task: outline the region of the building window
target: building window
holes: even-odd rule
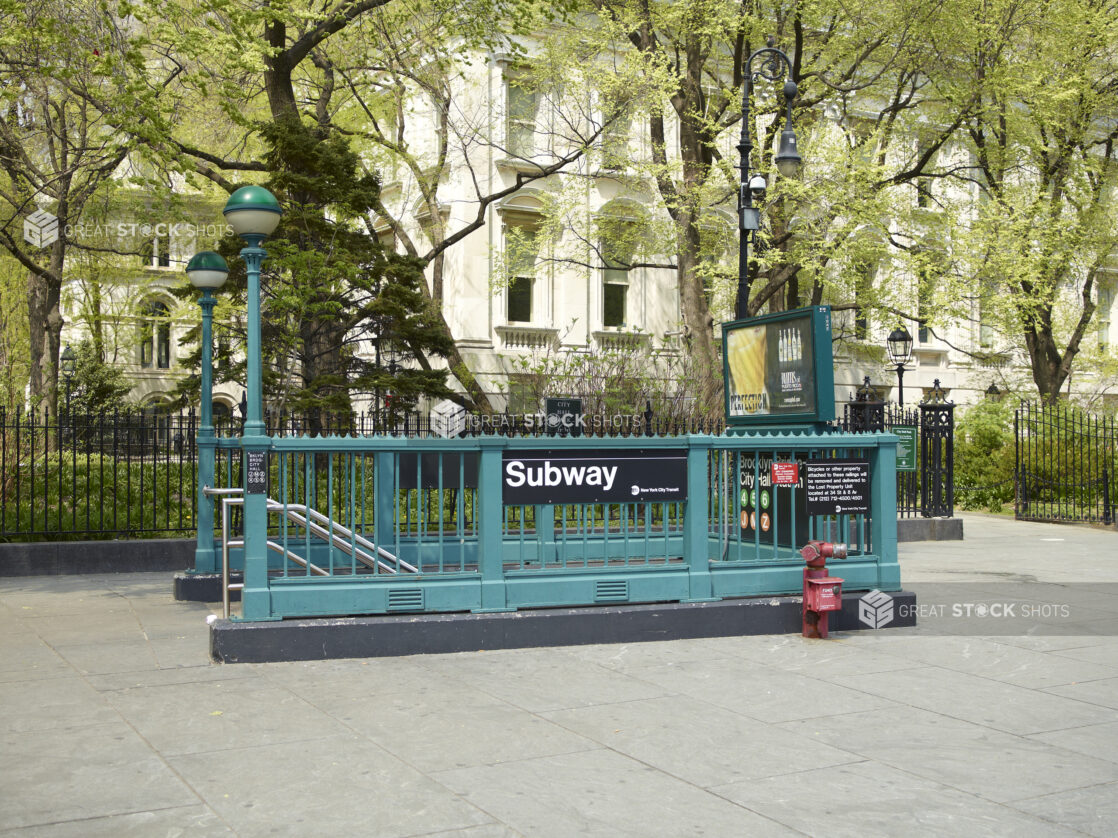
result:
[[[1114,287],[1100,283],[1098,291],[1097,319],[1098,327],[1098,347],[1100,352],[1106,352],[1109,347],[1109,337],[1111,322],[1111,313],[1114,297]]]
[[[649,238],[647,218],[642,207],[627,201],[614,201],[602,208],[596,220],[602,281],[602,295],[601,324],[605,328],[632,327],[640,324],[639,310],[632,307],[629,292],[638,253]]]
[[[511,156],[527,158],[534,155],[536,143],[536,128],[541,99],[539,91],[530,87],[528,81],[513,77],[506,84],[507,94],[507,151]]]
[[[170,240],[155,238],[141,243],[140,248],[140,265],[144,268],[156,267],[165,268],[171,267]]]
[[[628,103],[615,94],[602,96],[602,129],[600,137],[600,144],[602,159],[602,169],[610,171],[616,171],[624,169],[629,159],[629,145],[632,123],[632,114]]]
[[[223,402],[215,400],[212,404],[212,415],[213,423],[216,428],[228,429],[232,427],[233,416],[231,406]]]
[[[139,252],[139,259],[141,268],[149,268],[153,266],[155,262],[155,244],[154,240],[146,240],[140,243]]]
[[[603,297],[604,302],[603,315],[603,325],[607,327],[621,327],[625,326],[628,284],[608,279],[604,282]]]
[[[937,274],[939,270],[939,260],[933,255],[929,255],[924,263],[918,268],[917,297],[917,310],[918,324],[917,343],[926,345],[931,339],[931,331],[928,325],[928,321],[933,315],[933,305],[937,283]]]
[[[518,322],[529,323],[532,319],[532,291],[533,281],[531,277],[518,276],[513,278],[507,292],[507,318],[509,322]]]
[[[140,342],[140,365],[147,368],[169,369],[170,365],[170,323],[168,306],[159,301],[151,301],[145,305],[141,317]]]
[[[870,324],[870,306],[866,305],[866,301],[872,299],[874,285],[876,274],[876,266],[863,259],[855,261],[854,269],[855,299],[854,333],[857,340],[868,340]]]
[[[524,226],[506,226],[505,231],[505,255],[508,274],[508,284],[506,294],[506,320],[511,323],[530,323],[533,319],[534,276],[538,251],[538,230]]]
[[[603,271],[603,327],[623,327],[627,320],[627,298],[631,256],[631,248],[626,248],[624,242],[610,241],[602,241],[601,251],[604,264]]]
[[[981,281],[979,303],[979,348],[983,350],[989,350],[993,349],[995,337],[994,325],[993,321],[996,289],[994,282],[987,278]]]

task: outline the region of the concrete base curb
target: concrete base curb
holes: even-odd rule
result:
[[[953,518],[904,518],[898,519],[898,542],[964,540],[962,518]]]
[[[785,596],[726,600],[708,603],[681,603],[553,609],[485,614],[425,614],[289,620],[274,622],[243,622],[219,620],[211,625],[210,648],[215,661],[242,663],[392,656],[535,647],[640,642],[726,636],[799,633],[801,629],[801,598]],[[868,629],[858,618],[859,593],[843,595],[843,610],[830,616],[831,632]],[[894,615],[887,628],[916,625],[914,592],[892,592]]]
[[[218,573],[196,573],[188,571],[174,574],[174,600],[179,601],[186,601],[211,603],[222,601],[222,575]],[[231,572],[229,580],[233,583],[239,583],[243,581],[243,572]],[[230,600],[236,602],[241,600],[241,590],[232,590],[230,594]]]
[[[176,571],[193,566],[195,559],[195,538],[185,539],[148,539],[59,542],[11,543],[0,544],[0,577]]]

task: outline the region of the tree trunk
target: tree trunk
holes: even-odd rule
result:
[[[52,246],[48,270],[45,276],[32,272],[28,276],[29,379],[32,408],[48,419],[57,416],[58,361],[60,352],[60,335],[63,322],[59,308],[61,287],[57,278],[62,276],[66,246],[60,237]]]
[[[702,279],[698,274],[699,256],[699,233],[695,218],[689,211],[678,215],[679,232],[678,243],[677,279],[680,290],[687,345],[700,375],[699,397],[702,411],[707,414],[722,414],[723,402],[721,367],[713,338],[713,320],[706,297]]]

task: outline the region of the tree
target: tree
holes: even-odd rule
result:
[[[711,299],[733,301],[738,270],[728,265],[725,236],[710,235],[712,209],[734,214],[739,181],[733,144],[741,123],[740,100],[745,61],[762,42],[761,33],[774,32],[792,58],[791,78],[799,87],[794,119],[808,166],[802,180],[772,179],[774,138],[784,124],[777,114],[783,101],[758,87],[753,104],[754,169],[770,175],[770,187],[763,211],[767,224],[745,280],[746,308],[750,315],[849,296],[851,266],[884,258],[889,242],[888,208],[897,190],[922,174],[931,157],[896,153],[907,142],[906,125],[923,106],[928,77],[921,67],[930,58],[917,44],[938,5],[933,2],[790,4],[764,8],[704,0],[653,4],[608,0],[592,0],[619,51],[627,44],[642,56],[646,74],[662,79],[663,100],[644,104],[652,155],[643,171],[655,179],[662,205],[674,225],[674,255],[687,343],[705,377],[701,401],[708,412],[721,410],[721,375],[714,341]],[[943,125],[928,145],[933,152],[949,138],[955,126]],[[865,309],[885,305],[876,298],[856,303]]]
[[[982,289],[983,314],[1025,348],[1037,392],[1045,401],[1054,401],[1071,373],[1095,314],[1103,273],[1118,248],[1118,206],[1115,202],[1118,93],[1118,30],[1112,4],[1095,0],[1061,0],[1057,7],[1041,3],[1000,2],[964,5],[972,32],[957,55],[967,61],[949,93],[978,102],[965,110],[965,131],[974,165],[955,174],[972,185],[978,198],[974,212],[951,230],[957,242],[956,257],[965,280]]]
[[[105,363],[93,340],[84,340],[76,347],[73,377],[69,383],[69,390],[67,400],[70,412],[75,415],[90,415],[107,414],[127,409],[126,398],[133,387],[120,367]]]
[[[79,219],[86,204],[102,184],[112,177],[131,149],[158,120],[157,104],[162,91],[180,69],[149,61],[141,39],[130,32],[126,20],[105,12],[98,3],[49,0],[33,4],[4,0],[0,5],[0,243],[27,272],[31,401],[53,414],[57,406],[57,368],[62,321],[59,302],[70,239],[68,227]],[[31,235],[25,234],[24,223],[31,220]],[[30,218],[39,209],[45,214]]]
[[[401,405],[414,405],[419,396],[446,397],[446,370],[403,368],[393,371],[361,359],[356,350],[361,342],[375,342],[383,349],[396,348],[412,358],[446,358],[452,348],[421,288],[424,284],[421,264],[414,257],[388,252],[357,223],[379,200],[379,183],[373,175],[358,172],[358,156],[348,149],[348,141],[337,133],[316,136],[286,121],[264,127],[264,136],[274,150],[268,161],[274,172],[268,183],[285,207],[285,219],[267,247],[276,255],[266,264],[267,329],[270,347],[290,349],[276,352],[275,406],[311,414],[311,432],[320,430],[322,409],[339,415],[351,412],[351,394],[392,391]],[[301,385],[292,387],[293,376],[283,374],[295,361]]]
[[[24,404],[24,393],[28,382],[29,372],[27,361],[28,353],[26,303],[26,271],[13,259],[4,255],[0,260],[0,408],[11,410],[21,409]]]
[[[441,73],[481,43],[509,43],[507,35],[494,31],[491,22],[498,15],[527,27],[551,14],[552,4],[506,2],[395,4],[382,0],[343,0],[325,7],[296,3],[257,8],[238,3],[195,19],[173,3],[151,0],[146,22],[166,41],[174,39],[180,60],[192,68],[184,83],[214,97],[232,131],[196,146],[189,122],[181,122],[156,146],[162,162],[208,180],[229,191],[245,176],[305,180],[287,197],[300,207],[316,206],[323,217],[335,208],[325,199],[306,190],[316,172],[305,167],[316,158],[303,152],[310,146],[342,138],[363,158],[370,156],[370,143],[386,142],[406,157],[410,150],[377,125],[375,114],[384,110],[380,90],[392,73],[404,73],[422,89],[440,93],[434,106],[449,113],[449,86],[438,82]],[[434,159],[408,158],[423,184],[423,206],[436,207],[425,230],[429,245],[415,241],[379,200],[365,211],[366,225],[385,215],[419,269],[432,268],[432,282],[413,286],[425,298],[424,313],[442,333],[441,349],[466,395],[453,396],[469,406],[490,409],[487,397],[455,346],[442,307],[442,254],[486,222],[485,207],[518,186],[480,197],[477,217],[459,229],[447,231],[438,204],[438,184],[446,163],[445,142],[453,128],[448,120],[441,129],[443,146]],[[335,307],[328,293],[309,307],[312,318],[320,318],[318,347],[301,352],[311,363],[328,359],[322,340],[340,347],[344,342],[331,317]],[[437,380],[429,354],[417,340],[405,347],[427,380]],[[562,161],[517,178],[518,185],[562,168]],[[382,46],[376,38],[390,30],[397,38]],[[320,386],[329,387],[326,377],[316,376]],[[462,144],[471,145],[473,137],[461,137]],[[260,52],[261,35],[269,49]],[[439,386],[430,395],[445,393]]]

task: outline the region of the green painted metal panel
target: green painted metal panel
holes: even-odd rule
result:
[[[918,430],[916,426],[902,425],[895,425],[890,428],[892,433],[898,437],[897,454],[897,463],[896,467],[898,471],[915,471],[917,468],[918,446],[917,436]]]

